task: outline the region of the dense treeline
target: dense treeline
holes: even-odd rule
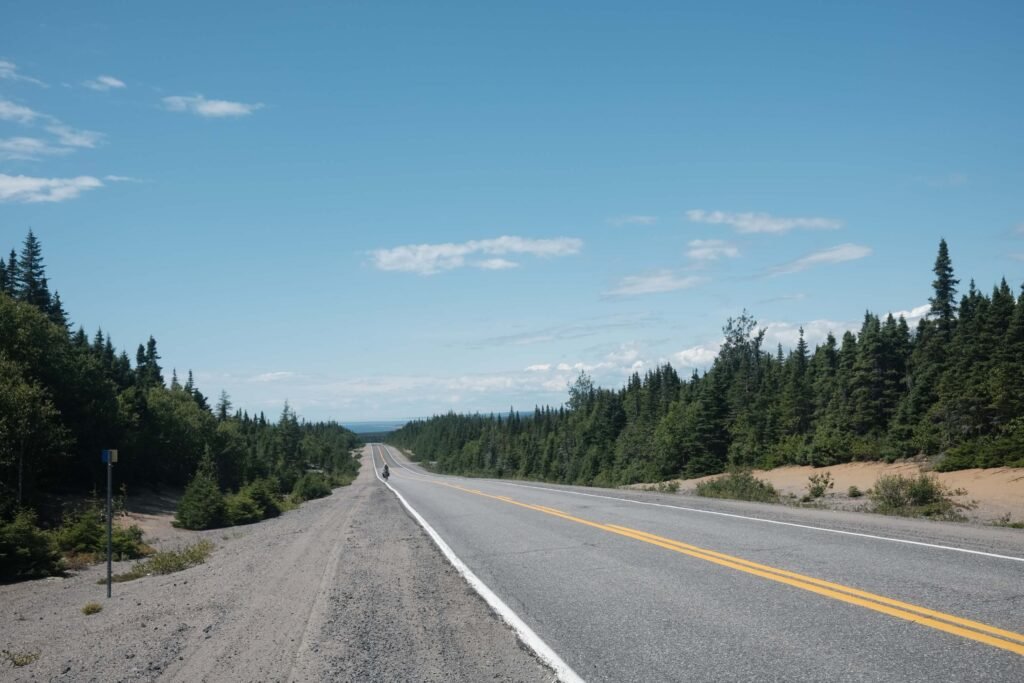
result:
[[[584,373],[570,388],[566,406],[537,408],[531,416],[512,412],[506,417],[450,414],[408,424],[390,437],[391,442],[410,449],[422,460],[435,461],[440,471],[603,485],[718,473],[729,467],[770,467],[786,464],[828,465],[852,460],[893,459],[923,454],[938,456],[940,469],[1024,464],[1024,292],[1017,298],[1004,279],[988,296],[971,284],[957,301],[957,284],[944,239],[935,262],[930,312],[912,332],[905,319],[866,314],[858,334],[847,332],[838,340],[831,335],[811,352],[801,332],[798,344],[787,355],[780,346],[772,353],[762,348],[764,332],[747,312],[724,325],[724,342],[710,370],[683,381],[668,364],[631,377],[621,390],[598,389]]]
[[[155,339],[139,345],[133,366],[127,353],[116,349],[109,335],[99,331],[90,339],[82,328],[72,332],[58,293],[50,294],[39,241],[30,230],[19,255],[13,249],[5,262],[0,258],[0,523],[13,517],[17,508],[37,506],[48,494],[88,492],[105,488],[105,474],[99,455],[102,448],[119,448],[117,480],[129,484],[182,486],[191,480],[205,459],[221,490],[236,490],[250,482],[269,479],[282,493],[288,493],[311,470],[341,475],[354,473],[357,466],[349,452],[358,442],[356,435],[335,423],[306,423],[286,404],[277,422],[233,408],[225,392],[213,406],[194,384],[190,371],[184,384],[174,374],[166,384]]]

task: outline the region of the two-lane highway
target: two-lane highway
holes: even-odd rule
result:
[[[813,515],[818,512],[669,496],[432,475],[388,447],[375,443],[370,449],[377,470],[387,461],[392,474],[389,482],[464,563],[582,678],[591,681],[718,680],[804,680],[911,681],[1024,680],[1024,533],[1007,530],[878,518],[865,515]]]

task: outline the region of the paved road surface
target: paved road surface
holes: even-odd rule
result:
[[[405,459],[397,450],[378,444],[372,446],[374,465],[390,464],[390,483],[436,531],[460,559],[586,681],[706,681],[711,680],[850,681],[1024,681],[1024,532],[1012,530],[654,494],[432,475]]]

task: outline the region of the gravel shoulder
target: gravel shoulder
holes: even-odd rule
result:
[[[377,481],[367,460],[355,483],[274,519],[248,526],[198,533],[218,546],[205,564],[176,574],[149,577],[114,586],[110,601],[97,581],[105,575],[105,567],[92,567],[73,576],[0,586],[0,650],[40,655],[35,662],[18,668],[0,661],[0,681],[404,681],[552,681],[555,676],[531,655],[454,570],[391,493]],[[81,612],[82,605],[95,601],[104,611],[89,617]]]

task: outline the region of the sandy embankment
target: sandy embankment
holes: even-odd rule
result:
[[[1024,521],[1024,468],[971,469],[944,473],[931,472],[926,464],[907,462],[890,464],[879,462],[852,462],[828,467],[790,466],[767,470],[754,470],[754,476],[770,483],[785,496],[791,494],[800,497],[806,494],[809,476],[829,472],[835,483],[834,487],[822,501],[825,506],[848,510],[862,508],[869,504],[868,497],[850,498],[847,493],[850,486],[855,486],[864,493],[883,475],[915,476],[922,472],[932,474],[951,490],[962,489],[967,492],[952,499],[960,504],[977,504],[973,509],[961,509],[962,514],[972,521],[983,523],[991,523],[1009,516],[1014,523]],[[705,477],[694,479],[676,480],[682,493],[694,491],[697,483],[714,477]]]

